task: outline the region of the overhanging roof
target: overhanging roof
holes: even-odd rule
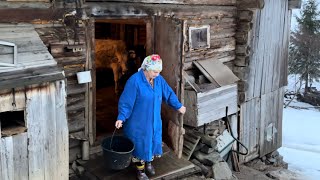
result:
[[[51,54],[49,53],[47,48],[42,41],[32,25],[30,24],[0,24],[0,42],[7,42],[7,45],[0,45],[0,72],[7,72],[21,70],[38,67],[45,66],[52,66],[57,64]],[[11,43],[17,47],[17,54],[15,66],[14,64],[14,49]]]
[[[63,71],[57,67],[57,63],[52,56],[48,50],[31,24],[0,24],[0,41],[2,45],[0,43],[0,89],[6,89],[25,86],[34,84],[38,84],[64,79],[64,75]]]

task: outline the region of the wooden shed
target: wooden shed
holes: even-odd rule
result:
[[[174,151],[178,157],[182,156],[185,126],[199,127],[222,118],[226,115],[226,107],[229,115],[233,115],[240,139],[249,149],[249,155],[239,157],[242,162],[246,162],[256,157],[260,157],[277,149],[281,144],[282,105],[284,86],[286,85],[287,49],[289,39],[291,8],[299,7],[299,1],[289,0],[214,0],[210,1],[182,0],[139,0],[63,1],[57,1],[51,2],[27,2],[23,3],[7,2],[0,4],[7,9],[0,10],[0,22],[31,22],[36,31],[59,66],[65,71],[67,100],[66,106],[69,134],[69,160],[72,161],[80,157],[87,159],[87,152],[92,153],[101,151],[100,140],[107,135],[112,133],[117,112],[117,97],[114,92],[112,71],[108,70],[100,72],[95,70],[95,39],[111,39],[124,41],[128,50],[135,50],[137,55],[142,59],[147,55],[158,52],[164,61],[164,66],[162,74],[181,100],[188,108],[188,112],[185,116],[181,116],[164,105],[163,112],[164,140]],[[90,71],[92,82],[79,85],[76,74],[83,71]],[[119,84],[124,84],[127,77],[123,76]]]
[[[19,25],[3,24],[0,28],[0,135],[0,179],[4,180],[15,179],[66,179],[69,177],[68,170],[68,162],[69,158],[68,149],[68,132],[66,112],[66,96],[64,76],[63,71],[57,67],[57,64],[39,37],[32,25],[28,24]]]

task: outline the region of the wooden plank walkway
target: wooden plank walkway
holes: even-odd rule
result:
[[[176,155],[168,147],[164,147],[164,153],[162,157],[154,160],[153,164],[156,170],[156,175],[149,178],[153,180],[164,179],[170,179],[192,174],[199,172],[199,169],[195,167],[192,163],[184,159],[178,159]],[[136,178],[135,169],[133,165],[131,165],[127,168],[123,170],[119,171],[115,171],[109,170],[104,165],[102,153],[99,153],[93,158],[87,162],[84,166],[85,167],[87,176],[91,177],[87,179],[106,180],[135,180]]]

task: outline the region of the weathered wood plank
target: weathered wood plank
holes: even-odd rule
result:
[[[24,110],[25,106],[25,95],[23,91],[19,90],[15,91],[15,102],[16,106],[15,107],[12,105],[13,99],[12,88],[10,92],[11,93],[8,93],[0,95],[1,100],[0,107],[0,112],[12,111],[17,110]]]
[[[65,106],[66,108],[66,99],[65,82],[63,81],[59,81],[55,83],[55,97],[56,105],[55,103],[56,113],[56,138],[57,156],[56,156],[58,160],[56,161],[57,165],[57,170],[56,175],[57,179],[68,179],[69,177],[69,150],[68,143],[69,145],[68,139],[69,141],[68,132],[68,126]]]
[[[14,178],[14,163],[13,156],[14,158],[13,149],[13,142],[12,135],[11,137],[7,137],[3,138],[0,139],[0,167],[1,177],[0,175],[1,180],[13,180]]]
[[[175,20],[167,18],[161,17],[156,17],[154,25],[155,31],[155,39],[157,39],[154,45],[156,52],[161,55],[162,58],[167,60],[163,64],[163,69],[162,74],[175,93],[179,96],[181,92],[180,85],[181,81],[182,69],[181,65],[182,57],[181,58],[182,50],[182,32],[183,22],[179,20]],[[172,141],[174,151],[180,158],[182,154],[183,145],[179,142],[183,142],[183,138],[179,137],[183,135],[183,124],[180,124],[178,113],[171,108],[164,106],[163,111],[163,119],[171,126],[167,131],[170,135],[168,138]],[[167,44],[167,46],[163,46],[163,44]]]
[[[223,86],[232,84],[239,80],[233,73],[229,68],[219,61],[214,59],[210,59],[210,60],[201,61],[197,61],[194,63],[201,65],[204,70],[209,74],[209,76],[205,76],[213,83],[215,82],[220,85],[218,86]],[[204,72],[202,69],[201,72]],[[212,78],[213,80],[213,81],[211,80]]]
[[[14,158],[13,156],[14,164],[14,178],[12,179],[18,180],[16,179],[23,180],[29,180],[28,169],[28,149],[27,132],[23,133],[13,136],[13,152]]]
[[[239,138],[242,143],[248,148],[248,155],[245,156],[241,155],[239,157],[240,162],[247,162],[259,156],[259,141],[260,135],[259,137],[260,119],[260,115],[261,111],[260,108],[261,104],[260,102],[260,98],[255,98],[248,101],[246,102],[241,104],[240,111],[240,127]],[[241,145],[239,148],[241,152],[245,152],[245,150]]]
[[[26,52],[22,52],[17,54],[18,62],[17,61],[17,66],[19,66],[19,64],[24,65],[25,62],[33,62],[37,61],[38,64],[41,64],[43,60],[44,61],[54,61],[53,57],[49,54],[47,50],[39,50],[41,51]],[[3,54],[5,55],[0,55],[1,61],[3,63],[12,63],[13,55],[11,54]]]
[[[198,109],[197,104],[197,99],[196,92],[194,91],[185,90],[185,105],[188,110],[186,112],[184,116],[184,124],[192,126],[198,126],[197,122],[197,113]]]
[[[64,78],[63,74],[60,72],[53,72],[44,75],[30,76],[11,79],[5,81],[1,81],[0,84],[0,88],[3,89],[18,87],[22,87],[27,85],[36,84],[40,84],[44,82],[49,82],[59,80]]]
[[[41,130],[43,131],[45,136],[43,144],[45,146],[44,151],[44,170],[44,175],[46,179],[60,179],[56,176],[57,174],[58,165],[57,162],[57,156],[59,152],[57,149],[56,133],[57,129],[56,114],[60,113],[64,113],[62,112],[57,112],[56,105],[60,105],[61,102],[56,102],[55,94],[56,90],[53,82],[47,86],[45,90],[47,94],[51,94],[49,96],[44,93],[43,92],[44,96],[42,98],[43,103],[41,108],[46,112],[46,119],[43,120],[43,124],[46,128]]]
[[[107,2],[109,1],[114,2],[132,2],[145,3],[149,3],[160,4],[158,3],[165,4],[194,4],[211,5],[235,5],[236,0],[204,0],[200,1],[196,0],[160,0],[162,1],[154,0],[102,0],[100,1]]]
[[[225,86],[200,93],[195,93],[194,91],[190,91],[186,90],[186,101],[186,105],[189,110],[185,113],[185,124],[190,126],[197,127],[221,118],[226,115],[226,107],[228,107],[228,115],[233,114],[237,112],[237,87],[235,83],[231,85]]]
[[[241,9],[245,9],[256,8],[262,9],[265,5],[265,0],[238,0],[237,3],[237,7]]]
[[[41,108],[44,104],[43,105],[42,94],[46,92],[38,88],[34,88],[27,91],[26,95],[29,100],[27,101],[26,108],[27,113],[26,118],[28,130],[28,136],[29,142],[28,147],[29,155],[28,153],[29,161],[29,179],[41,180],[45,179],[45,163],[49,162],[44,162],[45,152],[44,142],[46,137],[44,129],[46,129],[45,122],[46,118],[45,114],[46,112]]]
[[[177,18],[191,18],[189,19],[212,17],[232,17],[236,16],[236,6],[214,6],[216,5],[208,6],[195,6],[197,5],[190,6],[180,5],[178,4],[174,6],[170,4],[150,4],[130,3],[132,4],[124,3],[112,3],[106,2],[102,4],[100,3],[86,3],[91,10],[90,14],[94,16],[115,16],[119,15],[124,16],[122,15],[128,16],[143,17],[152,16],[155,14],[161,14],[165,17],[169,17],[173,15]]]
[[[31,52],[35,51],[36,52],[44,50],[48,50],[47,49],[43,44],[44,43],[35,43],[34,41],[34,37],[31,37],[27,36],[29,37],[19,38],[6,38],[7,43],[8,42],[15,43],[17,46],[18,51],[19,49],[19,53],[26,52]],[[7,54],[12,54],[13,52],[13,48],[6,48],[0,45],[0,55]]]
[[[302,0],[288,0],[288,9],[300,9],[302,4]]]

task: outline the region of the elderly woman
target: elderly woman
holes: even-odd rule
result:
[[[123,92],[120,98],[118,108],[118,116],[115,124],[116,128],[120,128],[124,125],[124,132],[125,136],[132,140],[135,146],[135,150],[133,152],[133,157],[132,161],[135,163],[137,170],[137,179],[148,179],[148,175],[155,175],[155,170],[151,163],[154,157],[160,157],[162,154],[162,131],[161,108],[162,101],[181,113],[185,113],[186,109],[179,101],[177,97],[165,80],[160,74],[162,70],[162,61],[159,55],[155,54],[146,57],[143,62],[140,69],[133,75],[129,79],[126,84]]]

